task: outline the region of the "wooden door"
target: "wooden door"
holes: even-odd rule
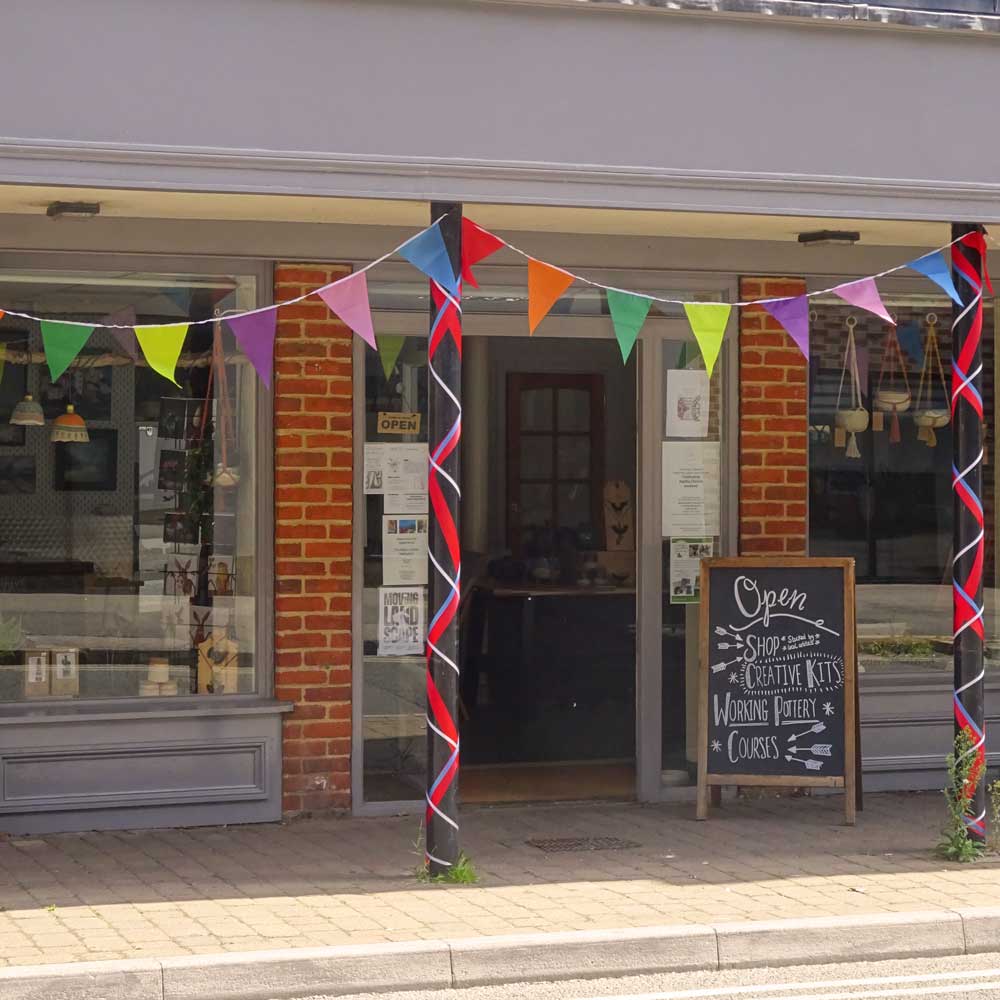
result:
[[[535,554],[554,554],[555,536],[562,528],[576,532],[580,548],[603,548],[602,495],[604,476],[604,378],[598,374],[540,374],[518,373],[507,377],[507,525],[508,543],[515,558],[532,549]]]

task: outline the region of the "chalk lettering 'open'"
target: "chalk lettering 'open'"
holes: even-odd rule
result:
[[[744,575],[736,577],[734,585],[734,595],[736,603],[744,617],[750,620],[760,619],[765,626],[769,625],[771,612],[777,608],[801,612],[805,610],[806,594],[794,589],[782,588],[781,590],[761,589],[756,580]]]

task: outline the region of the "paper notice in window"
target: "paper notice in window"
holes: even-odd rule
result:
[[[709,378],[707,372],[699,370],[668,370],[667,375],[665,437],[704,438],[708,436],[710,397]]]
[[[364,450],[364,493],[369,494],[404,494],[427,493],[428,448],[426,443],[376,443],[365,443]]]
[[[720,444],[716,442],[662,442],[662,536],[718,536],[720,532]]]
[[[379,587],[378,656],[414,655],[424,653],[424,593],[421,587]]]

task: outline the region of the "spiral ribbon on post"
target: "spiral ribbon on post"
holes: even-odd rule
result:
[[[956,549],[953,559],[954,618],[953,642],[957,644],[964,632],[971,631],[982,645],[985,637],[982,586],[985,555],[985,524],[983,503],[972,487],[984,459],[981,430],[979,452],[961,471],[953,461],[953,489],[966,514],[974,522],[971,540]],[[986,265],[986,244],[982,232],[969,233],[951,247],[954,269],[974,291],[974,295],[955,316],[952,327],[953,344],[957,344],[960,325],[967,321],[970,326],[956,358],[952,362],[951,412],[953,421],[960,402],[972,408],[981,427],[983,419],[983,399],[975,383],[983,372],[980,352],[983,324],[982,283],[978,270],[963,252],[963,246],[969,246],[980,253],[986,285],[992,291]],[[981,685],[985,674],[980,656],[980,670],[975,676],[956,685],[954,693],[954,712],[957,726],[969,735],[972,745],[967,752],[974,760],[970,782],[974,786],[986,764],[984,720],[977,721],[964,702],[967,693]],[[976,838],[985,839],[985,812],[984,808],[965,817],[966,826]],[[964,579],[960,579],[960,561],[970,553],[975,553]]]
[[[427,725],[437,738],[444,741],[450,751],[444,765],[431,782],[426,794],[425,822],[428,829],[435,816],[458,831],[457,818],[446,813],[440,805],[458,773],[460,741],[457,724],[435,681],[434,662],[455,672],[457,686],[459,670],[458,664],[440,648],[441,638],[456,618],[460,602],[461,550],[455,514],[460,496],[459,482],[442,466],[458,447],[461,433],[462,411],[460,400],[435,367],[435,358],[440,347],[450,334],[460,358],[461,354],[461,282],[456,296],[432,279],[430,293],[437,314],[432,322],[428,347],[428,366],[431,377],[454,406],[454,420],[441,440],[429,444],[428,494],[431,508],[444,541],[450,565],[444,567],[435,557],[433,546],[428,547],[433,572],[446,583],[446,596],[429,621],[426,650],[427,672]],[[429,845],[424,855],[426,862],[449,867],[450,861],[432,856]]]

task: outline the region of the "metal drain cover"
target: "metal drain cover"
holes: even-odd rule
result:
[[[527,840],[526,844],[548,853],[577,852],[612,850],[625,850],[641,847],[639,843],[614,837],[581,837],[579,838],[535,838]]]

